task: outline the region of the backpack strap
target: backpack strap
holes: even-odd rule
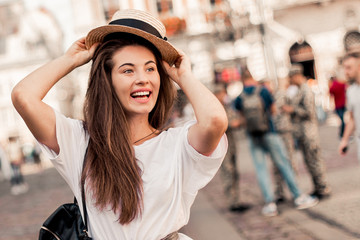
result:
[[[84,223],[86,232],[86,234],[88,230],[87,221],[87,211],[85,197],[85,189],[84,191],[85,186],[83,185],[85,185],[85,181],[81,181],[81,192],[83,209],[84,217]],[[82,172],[84,169],[85,164],[88,148],[88,147],[87,146],[84,157]]]
[[[88,236],[88,232],[87,217],[87,210],[86,206],[84,184],[85,184],[82,180],[81,182],[81,189],[82,207],[84,216],[84,220],[85,230],[84,229],[87,238]],[[85,162],[87,154],[88,148],[86,148],[86,150],[84,158],[82,171],[84,170]],[[78,202],[75,196],[74,197],[74,203],[76,203],[77,205]]]
[[[261,86],[255,86],[254,94],[260,95],[262,88]]]

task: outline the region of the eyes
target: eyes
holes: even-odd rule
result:
[[[126,68],[122,69],[121,73],[126,74],[130,74],[134,73],[135,70],[134,67],[128,67],[130,68]],[[156,71],[156,67],[152,66],[148,67],[147,68],[146,66],[145,71],[149,73],[154,72]]]

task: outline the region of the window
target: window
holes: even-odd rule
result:
[[[5,49],[6,51],[6,41],[5,37],[4,37],[0,35],[0,55],[1,55],[6,53]]]
[[[350,51],[358,49],[360,49],[360,33],[357,31],[352,31],[347,33],[344,38],[344,43],[346,51]]]
[[[173,5],[172,0],[156,0],[157,9],[158,13],[163,13],[172,12],[173,8]]]
[[[107,21],[109,21],[113,15],[119,8],[119,2],[115,0],[103,0],[103,5],[105,17]]]
[[[18,1],[14,1],[14,3],[1,6],[0,7],[0,54],[5,54],[6,52],[6,38],[10,35],[12,35],[18,33],[19,27],[19,23],[21,18],[19,15],[21,14],[19,10],[22,6],[22,3]]]
[[[210,0],[210,4],[213,5],[217,5],[222,3],[224,1],[222,0]]]

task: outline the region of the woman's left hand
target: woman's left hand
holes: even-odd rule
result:
[[[171,79],[179,85],[181,85],[182,77],[184,77],[186,75],[191,73],[191,64],[190,60],[186,54],[182,51],[178,49],[176,50],[179,52],[180,56],[174,64],[176,66],[171,66],[166,62],[165,61],[163,62],[166,70]]]
[[[175,66],[169,66],[169,64],[164,61],[164,65],[169,76],[173,81],[177,83],[184,92],[192,106],[194,110],[197,122],[189,128],[188,137],[189,144],[199,153],[208,156],[215,150],[228,125],[228,120],[224,108],[217,98],[213,95],[209,89],[193,76],[191,69],[191,63],[189,58],[181,50],[177,50],[180,55],[179,59],[176,61]]]

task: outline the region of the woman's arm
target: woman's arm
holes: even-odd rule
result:
[[[14,87],[11,94],[13,105],[21,116],[36,139],[40,142],[44,144],[57,153],[59,152],[59,147],[56,138],[55,123],[56,125],[55,114],[49,105],[45,104],[42,100],[51,88],[63,77],[72,71],[73,69],[86,63],[90,60],[95,50],[97,45],[92,46],[91,50],[87,50],[85,46],[85,38],[81,38],[72,45],[64,55],[49,62],[28,75]]]
[[[178,50],[181,56],[175,65],[177,67],[170,67],[166,62],[165,65],[170,76],[182,89],[188,98],[193,107],[197,121],[197,123],[189,129],[189,133],[188,138],[190,145],[200,153],[209,156],[216,148],[228,125],[228,121],[225,110],[222,105],[214,95],[199,81],[194,77],[191,71],[191,64],[189,59],[183,52]]]

